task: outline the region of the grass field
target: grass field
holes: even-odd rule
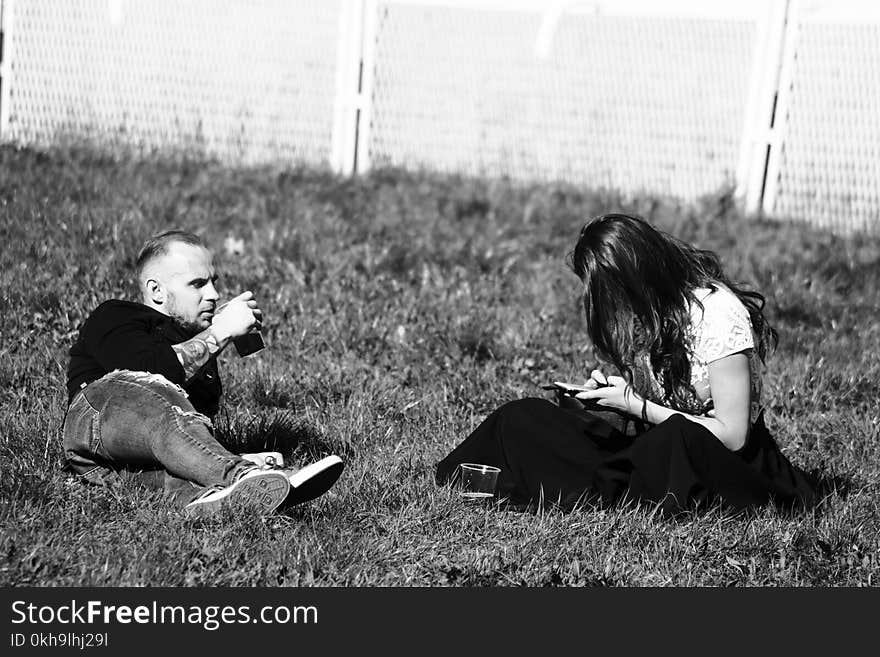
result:
[[[233,169],[181,156],[139,158],[75,148],[39,152],[0,147],[0,585],[300,586],[693,585],[877,586],[880,571],[880,238],[839,238],[801,225],[746,219],[723,193],[691,205],[556,185],[518,185],[506,181],[384,171],[351,180],[309,170]],[[769,509],[747,518],[727,518],[713,511],[670,521],[639,507],[525,514],[468,507],[433,481],[433,465],[498,404],[518,397],[547,395],[538,386],[553,378],[578,379],[592,364],[574,278],[564,261],[585,218],[609,210],[636,211],[678,236],[719,252],[734,278],[755,283],[768,297],[768,315],[782,336],[765,381],[767,421],[794,463],[842,475],[849,483],[849,494],[832,494],[821,510],[789,519]],[[283,515],[261,518],[229,511],[219,522],[186,519],[156,494],[136,487],[116,491],[86,487],[61,470],[60,438],[67,352],[81,321],[105,298],[132,297],[131,264],[144,238],[171,225],[198,230],[218,253],[222,294],[253,288],[267,314],[266,351],[247,360],[224,354],[225,405],[218,422],[221,437],[236,449],[278,449],[293,460],[336,452],[348,465],[333,493]],[[243,240],[241,254],[223,249],[227,237]]]

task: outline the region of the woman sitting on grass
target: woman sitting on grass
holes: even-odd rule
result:
[[[515,505],[555,504],[567,510],[579,505],[634,500],[655,504],[668,513],[718,504],[735,512],[773,502],[785,508],[809,507],[819,500],[816,480],[788,462],[764,424],[761,402],[761,368],[768,349],[776,344],[776,334],[763,317],[764,296],[741,289],[726,277],[715,253],[699,250],[651,227],[645,220],[622,214],[607,214],[584,225],[572,256],[572,267],[582,282],[588,334],[602,361],[612,363],[622,376],[606,376],[598,369],[574,397],[582,402],[573,408],[533,398],[509,402],[495,411],[436,467],[438,483],[451,480],[459,463],[474,462],[500,467],[497,494]],[[608,417],[635,420],[639,427],[635,432],[624,432],[625,422],[608,421]]]

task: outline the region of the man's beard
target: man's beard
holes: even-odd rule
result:
[[[202,326],[197,320],[187,319],[178,308],[176,298],[173,294],[169,293],[167,299],[167,305],[168,315],[177,323],[180,328],[190,336],[194,336],[203,331],[206,327]]]
[[[172,319],[177,323],[182,330],[192,337],[206,329],[199,324],[185,320],[179,317],[172,315]]]

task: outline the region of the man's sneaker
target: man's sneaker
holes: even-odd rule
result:
[[[257,465],[262,469],[267,469],[280,468],[284,466],[284,460],[282,455],[278,452],[270,451],[272,452],[245,453],[239,455],[242,459],[247,460]]]
[[[239,504],[250,506],[262,513],[270,513],[279,507],[286,500],[291,490],[290,481],[283,471],[275,470],[263,470],[255,468],[246,472],[231,485],[217,489],[208,489],[200,497],[186,505],[184,512],[189,515],[210,515],[228,506]]]
[[[283,507],[291,506],[312,500],[327,492],[339,478],[344,468],[342,459],[336,455],[332,455],[297,470],[287,469],[282,471],[287,475],[290,485],[290,490],[284,502]]]

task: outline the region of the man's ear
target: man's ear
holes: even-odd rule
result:
[[[145,283],[144,288],[147,299],[156,305],[160,305],[164,303],[166,299],[166,294],[164,288],[160,282],[154,278],[148,278]]]

